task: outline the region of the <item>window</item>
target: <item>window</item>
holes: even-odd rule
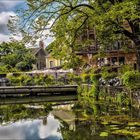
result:
[[[64,64],[63,63],[63,60],[60,60],[60,65]]]
[[[50,68],[52,68],[54,66],[54,62],[52,61],[50,61]]]
[[[117,65],[117,57],[112,57],[111,60],[112,65]]]
[[[113,50],[119,50],[121,47],[121,42],[120,41],[116,41],[113,46]]]
[[[124,65],[125,63],[125,57],[119,57],[119,65]]]
[[[137,68],[137,64],[135,62],[134,66],[134,70],[138,69]]]

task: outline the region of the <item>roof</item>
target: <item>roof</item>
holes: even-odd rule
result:
[[[44,49],[40,47],[36,48],[29,48],[31,52],[35,55],[41,50],[43,50],[45,55],[47,55],[47,51]]]

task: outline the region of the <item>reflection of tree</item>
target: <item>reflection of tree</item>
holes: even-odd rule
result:
[[[76,111],[76,108],[75,111],[75,129],[71,130],[70,129],[68,124],[62,121],[61,124],[62,124],[61,128],[61,132],[63,137],[63,139],[70,140],[93,140],[93,137],[97,137],[97,140],[98,140],[100,132],[101,132],[103,128],[99,123],[92,120],[87,119],[87,120],[81,118],[83,113],[84,111],[85,113],[85,109],[82,108],[81,111]],[[92,106],[93,111],[93,115],[95,112],[95,115],[99,115],[101,114],[101,110],[99,109],[101,109],[99,105],[95,104],[96,105]]]
[[[1,123],[4,121],[5,122],[9,122],[10,120],[15,121],[23,119],[30,119],[28,118],[33,119],[40,118],[42,116],[47,116],[48,114],[49,113],[44,110],[46,109],[40,108],[35,108],[25,107],[25,105],[3,105],[5,106],[0,106],[0,116],[2,116],[0,120],[0,124]],[[45,118],[44,121],[44,123],[46,123],[48,122],[45,122]]]
[[[97,123],[94,123],[94,122],[90,120],[84,121],[78,121],[77,119],[76,124],[76,129],[75,131],[69,130],[69,127],[67,125],[63,124],[62,128],[61,126],[61,130],[63,138],[63,139],[70,140],[93,140],[93,138],[97,138],[97,140],[99,139],[99,134],[101,131],[102,128],[104,128]]]
[[[116,110],[118,110],[118,108],[116,105],[110,104],[96,103],[94,103],[90,106],[84,105],[80,107],[80,112],[78,107],[78,111],[76,111],[76,107],[74,107],[75,113],[77,119],[75,121],[76,129],[74,130],[69,130],[69,126],[64,123],[63,122],[63,126],[61,128],[62,135],[64,139],[69,140],[73,140],[71,139],[78,140],[94,140],[92,139],[99,140],[103,140],[107,139],[110,140],[115,139],[114,136],[109,135],[108,137],[100,137],[101,132],[106,132],[106,130],[110,131],[109,125],[105,125],[101,124],[101,117],[104,121],[104,117],[107,115],[109,117],[110,117],[116,113],[117,114]],[[85,118],[82,119],[83,115],[82,117],[83,113],[86,117],[88,114],[88,116],[92,115],[92,118],[90,119],[85,120]],[[121,113],[123,114],[127,113],[128,114],[130,113],[128,109],[128,112],[124,112],[124,110],[122,110]],[[116,136],[116,140],[120,138]],[[135,116],[136,118],[136,113]]]

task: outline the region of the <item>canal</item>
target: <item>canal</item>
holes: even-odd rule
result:
[[[0,140],[16,140],[20,139],[25,140],[127,140],[140,139],[140,110],[136,108],[120,108],[115,105],[112,105],[104,103],[96,103],[90,108],[82,108],[78,103],[74,101],[74,102],[54,104],[55,103],[40,103],[24,104],[0,105]]]

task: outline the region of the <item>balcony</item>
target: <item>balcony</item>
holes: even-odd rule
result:
[[[75,50],[75,52],[77,55],[90,54],[96,54],[98,51],[98,46],[94,45],[90,45],[88,46],[82,47],[82,46]]]

